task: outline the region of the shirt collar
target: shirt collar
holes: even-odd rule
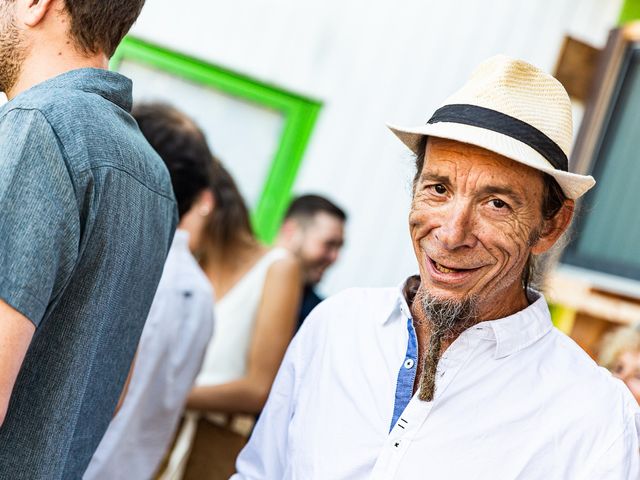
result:
[[[94,93],[117,105],[125,111],[130,112],[132,107],[132,81],[121,74],[103,69],[93,68],[82,68],[69,71],[41,83],[33,87],[35,89],[54,89],[59,88],[66,89],[70,88],[80,90],[89,93]]]
[[[175,247],[188,249],[189,245],[190,235],[188,231],[181,229],[176,229],[174,236],[173,242],[172,246]]]
[[[532,303],[524,309],[514,314],[500,319],[482,322],[475,325],[469,330],[486,332],[488,337],[496,341],[495,357],[500,358],[506,357],[531,345],[548,333],[552,328],[550,313],[544,295],[531,289],[528,293],[529,299]],[[414,277],[410,277],[398,286],[396,299],[389,313],[381,318],[381,323],[385,324],[392,319],[407,318],[413,318],[405,296],[405,287]]]
[[[402,282],[397,286],[396,291],[397,292],[395,300],[387,314],[380,317],[381,323],[383,325],[387,323],[391,320],[401,318],[405,319],[412,318],[412,314],[405,296],[405,289],[407,285],[416,276],[412,276]]]
[[[529,291],[529,299],[533,301],[528,307],[510,316],[495,320],[482,322],[474,326],[485,330],[490,330],[496,343],[495,358],[501,358],[509,356],[535,343],[552,329],[552,324],[549,310],[544,296],[537,291]]]

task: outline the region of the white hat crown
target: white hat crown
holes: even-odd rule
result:
[[[510,58],[504,55],[497,55],[485,61],[475,69],[466,84],[446,100],[444,104],[468,104],[480,106],[500,112],[523,121],[535,127],[556,143],[569,158],[573,136],[572,108],[570,99],[563,86],[557,79],[525,61]]]
[[[478,146],[548,174],[556,180],[568,198],[577,199],[596,184],[592,176],[570,173],[568,162],[573,138],[572,113],[571,102],[564,88],[556,79],[531,64],[499,54],[487,60],[474,70],[469,80],[436,111],[425,126],[403,127],[389,126],[402,142],[417,154],[424,145],[424,137],[431,136],[444,138]]]

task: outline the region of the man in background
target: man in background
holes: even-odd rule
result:
[[[141,337],[133,373],[125,402],[105,434],[84,476],[84,480],[141,479],[152,478],[169,446],[185,404],[186,398],[200,369],[213,327],[213,291],[208,280],[191,252],[198,250],[202,231],[209,215],[214,207],[214,197],[211,189],[212,157],[204,136],[192,121],[174,108],[160,104],[143,104],[135,107],[132,113],[144,135],[165,163],[169,171],[179,210],[180,220],[148,318]]]
[[[304,195],[295,199],[291,204],[287,212],[276,242],[278,246],[288,249],[299,259],[303,273],[304,283],[303,297],[297,327],[298,329],[306,317],[322,300],[315,290],[315,286],[321,281],[325,272],[337,259],[344,242],[344,228],[347,217],[344,211],[326,198],[318,195]]]
[[[131,80],[107,70],[110,57],[139,14],[145,0],[8,0],[0,3],[0,88],[10,100],[0,111],[0,341],[0,479],[76,479],[82,476],[110,421],[123,389],[150,306],[158,284],[177,221],[176,205],[167,169],[145,139],[130,114],[132,95]]]

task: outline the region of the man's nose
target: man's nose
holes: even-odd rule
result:
[[[471,205],[464,201],[453,201],[436,232],[436,237],[443,247],[449,250],[453,250],[462,247],[474,247],[477,241],[473,231],[473,210]]]

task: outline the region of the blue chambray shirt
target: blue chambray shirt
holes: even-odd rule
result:
[[[177,211],[168,173],[160,158],[147,143],[130,114],[132,82],[119,74],[97,69],[80,69],[55,77],[24,92],[0,109],[0,298],[34,322],[37,329],[16,382],[5,421],[0,430],[0,479],[80,479],[111,419],[130,366],[160,276],[177,221]]]

